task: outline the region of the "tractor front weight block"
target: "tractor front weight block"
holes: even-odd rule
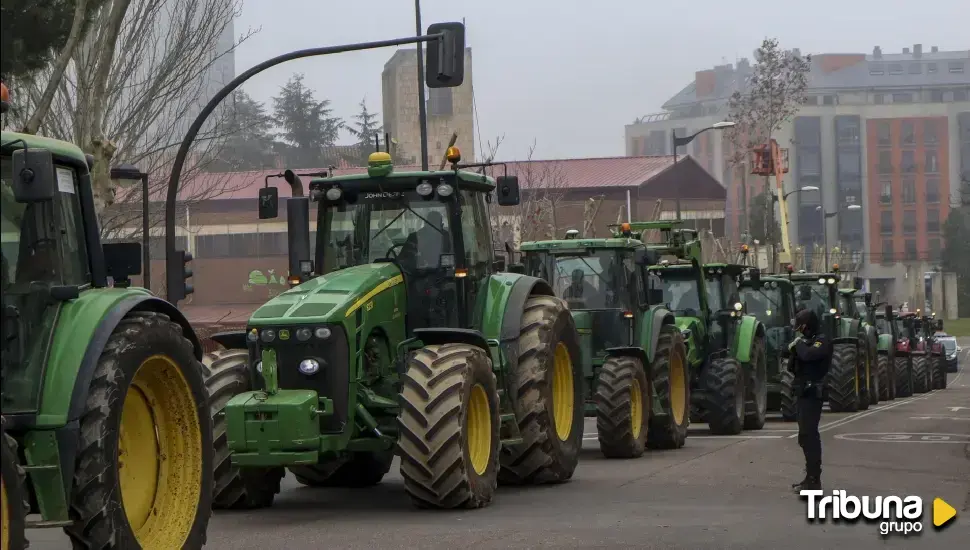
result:
[[[274,394],[256,391],[242,393],[233,397],[225,406],[228,445],[232,452],[232,464],[241,467],[259,467],[293,465],[312,465],[318,463],[321,443],[320,417],[333,415],[333,400],[319,397],[316,391],[308,390],[280,390]]]

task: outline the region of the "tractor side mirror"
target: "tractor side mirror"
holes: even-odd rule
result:
[[[642,248],[639,248],[634,253],[634,260],[637,265],[646,266],[657,265],[659,262],[659,255],[656,251]]]
[[[52,201],[56,192],[56,178],[52,154],[49,150],[33,148],[17,150],[12,153],[13,192],[17,203],[35,203]],[[71,186],[73,190],[73,180]]]
[[[501,255],[497,255],[493,263],[493,270],[497,272],[504,272],[506,268],[506,258]]]
[[[749,268],[749,276],[751,283],[754,288],[760,288],[761,284],[761,276],[760,269],[756,267]]]
[[[864,295],[864,301],[867,307],[872,305],[872,293],[867,291]]]
[[[131,275],[140,275],[142,271],[142,247],[140,242],[117,242],[115,243],[107,243],[102,245],[104,259],[107,275],[112,277],[117,287],[127,286]]]
[[[662,304],[664,300],[663,289],[651,288],[646,289],[647,306],[652,305]]]
[[[887,321],[892,321],[893,317],[893,309],[891,305],[886,305],[885,308],[885,314]]]
[[[278,217],[279,204],[278,189],[274,187],[264,187],[259,190],[258,198],[259,202],[258,213],[259,211],[259,219],[272,219]]]
[[[521,274],[525,274],[525,268],[524,264],[518,263],[513,263],[508,266],[508,272],[512,273]]]
[[[426,35],[441,35],[437,39],[428,43],[425,66],[426,70],[425,78],[428,88],[447,88],[460,86],[463,82],[465,54],[465,28],[463,23],[458,22],[435,23],[428,27]]]
[[[501,206],[514,206],[520,204],[520,192],[518,178],[515,176],[499,176],[496,181],[496,190],[498,197],[498,204]]]

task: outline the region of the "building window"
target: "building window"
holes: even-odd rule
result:
[[[880,233],[884,235],[892,235],[894,232],[893,210],[881,210],[880,225]]]
[[[924,144],[931,145],[937,144],[939,139],[938,132],[938,123],[934,120],[926,120],[923,125],[923,140]]]
[[[925,182],[926,198],[926,202],[932,204],[940,202],[940,181],[938,177],[928,177]]]
[[[951,73],[964,73],[964,62],[960,61],[952,61],[948,63],[948,71]]]
[[[916,182],[914,176],[904,176],[902,183],[903,199],[903,204],[915,204],[916,200]]]
[[[885,100],[884,94],[880,93],[877,93],[873,94],[873,100],[875,104],[884,104]]]
[[[944,102],[944,95],[943,90],[930,90],[930,102]]]
[[[910,93],[892,93],[893,103],[913,103],[913,95]]]
[[[927,72],[930,74],[936,73],[938,69],[937,63],[928,63],[927,66]]]
[[[917,171],[917,168],[915,158],[915,151],[911,150],[903,150],[901,156],[901,171],[908,173],[913,173]]]
[[[894,260],[894,244],[892,239],[882,239],[882,246],[881,263],[884,265],[891,265]]]
[[[917,259],[917,255],[916,240],[912,239],[907,239],[905,242],[905,252],[906,260],[910,261],[914,261]]]
[[[427,103],[428,109],[427,116],[453,116],[453,88],[428,88],[429,93]]]
[[[887,150],[879,151],[878,170],[879,174],[890,174],[893,172],[892,159],[891,151]]]
[[[938,238],[932,238],[928,240],[928,255],[929,253],[928,261],[940,261],[942,249],[941,248],[941,240]]]
[[[893,63],[889,65],[889,75],[898,75],[903,74],[903,65],[898,63]]]
[[[859,145],[861,134],[860,122],[860,118],[856,116],[838,116],[836,119],[836,132],[839,145]]]
[[[913,121],[906,120],[901,123],[901,133],[900,142],[904,145],[915,145],[916,141],[915,134],[915,126]]]
[[[881,146],[892,146],[891,123],[887,120],[879,120],[877,123],[877,143]]]
[[[838,158],[838,170],[840,179],[857,180],[861,177],[861,157],[858,148],[843,148],[839,151]]]
[[[880,177],[880,203],[885,204],[892,204],[892,183],[891,178],[887,177]]]
[[[940,221],[939,214],[940,214],[938,209],[928,209],[927,212],[926,231],[932,233],[938,233],[940,230]]]
[[[953,102],[968,101],[968,94],[966,90],[955,90],[952,92]]]
[[[939,173],[938,153],[936,150],[926,149],[924,156],[924,173]]]
[[[885,73],[885,69],[884,65],[880,64],[871,64],[870,67],[870,71],[869,71],[871,75],[882,75]]]
[[[917,231],[916,216],[916,210],[905,210],[903,213],[903,218],[902,222],[904,235],[915,235]]]
[[[798,171],[800,175],[815,176],[821,174],[821,165],[820,154],[817,149],[805,149],[803,148],[798,150]]]
[[[922,72],[922,65],[919,63],[910,63],[908,67],[908,73],[911,74],[921,74]]]
[[[822,101],[823,105],[833,105],[835,104],[836,96],[832,95],[826,95],[822,96]]]
[[[803,102],[805,105],[816,106],[818,105],[818,97],[813,95],[807,95],[803,97]]]

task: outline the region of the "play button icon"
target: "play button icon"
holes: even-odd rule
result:
[[[940,498],[935,498],[933,502],[933,523],[935,527],[940,528],[942,527],[952,520],[956,515],[956,510],[950,505]]]

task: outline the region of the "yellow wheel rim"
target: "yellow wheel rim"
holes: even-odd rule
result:
[[[491,413],[488,397],[482,385],[477,384],[472,388],[467,407],[466,428],[468,454],[473,470],[479,475],[483,475],[487,469],[491,458],[492,438]]]
[[[673,353],[670,357],[668,364],[668,379],[670,399],[670,404],[675,423],[679,426],[683,424],[686,414],[686,375],[684,371],[684,362],[679,354]]]
[[[196,404],[191,388],[176,363],[166,355],[156,355],[147,359],[137,370],[126,395],[122,412],[118,448],[118,476],[122,501],[129,524],[140,547],[146,550],[164,550],[183,547],[192,529],[201,497],[203,457],[201,431]]]
[[[10,546],[10,511],[8,507],[8,500],[5,482],[0,477],[0,530],[0,547],[3,550],[9,550]]]
[[[569,352],[564,343],[560,342],[556,347],[554,355],[554,364],[552,386],[553,412],[555,428],[558,438],[562,441],[566,441],[570,436],[573,422],[574,410],[574,395],[573,368]]]
[[[634,378],[630,389],[631,395],[630,397],[631,401],[631,413],[632,435],[634,439],[639,439],[642,431],[643,419],[643,407],[642,392],[640,384],[638,380]]]

